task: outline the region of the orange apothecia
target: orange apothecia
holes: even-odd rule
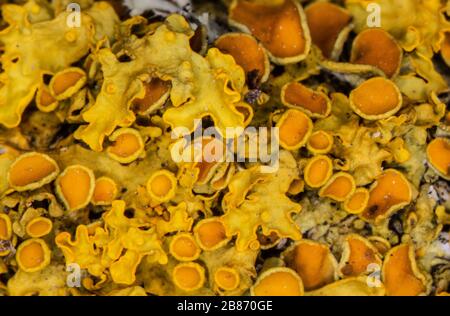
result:
[[[146,1],[145,16],[131,2],[83,0],[74,22],[63,1],[11,1],[1,1],[0,146],[0,296],[34,295],[39,296],[88,295],[117,296],[254,295],[317,296],[448,295],[448,272],[445,253],[449,241],[450,115],[448,104],[450,53],[449,5],[443,0],[411,1],[376,1],[383,22],[377,27],[365,0],[330,1],[258,0],[191,1],[193,5],[181,8],[178,1]]]
[[[17,262],[20,268],[21,269],[26,272],[33,272],[38,271],[43,269],[50,263],[51,257],[51,253],[46,242],[41,239],[36,238],[28,239],[20,244],[17,250],[16,257]]]
[[[63,202],[67,210],[72,210],[70,211],[78,210],[88,205],[91,200],[95,186],[95,177],[91,169],[81,165],[71,165],[64,169],[62,173],[58,177],[56,181],[56,193]]]

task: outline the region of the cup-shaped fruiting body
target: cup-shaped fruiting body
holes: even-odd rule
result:
[[[47,266],[50,262],[51,258],[51,253],[49,248],[43,239],[36,238],[32,238],[26,240],[20,244],[17,250],[16,256],[16,260],[19,266],[19,268],[26,272],[35,272],[41,270]]]
[[[197,244],[195,240],[193,235],[189,233],[180,233],[175,235],[171,241],[169,245],[169,251],[171,255],[180,261],[191,261],[195,260],[199,257],[201,250]]]
[[[279,243],[281,239],[280,235],[276,232],[272,231],[268,235],[261,233],[263,232],[258,232],[258,236],[259,248],[263,250],[269,249],[274,247],[275,246]]]
[[[361,215],[365,220],[379,222],[388,217],[393,213],[411,202],[412,194],[411,185],[402,173],[394,169],[387,169],[382,174],[377,177],[376,181],[372,186],[369,193],[369,199],[366,208]]]
[[[0,239],[3,240],[8,240],[11,238],[12,232],[11,225],[11,221],[10,217],[6,214],[0,214]]]
[[[222,164],[217,170],[217,171],[213,176],[210,181],[212,189],[218,191],[223,189],[228,186],[228,185],[236,170],[236,166],[233,164]]]
[[[177,181],[175,175],[171,172],[167,170],[163,169],[153,173],[148,180],[146,185],[148,194],[152,197],[151,198],[160,203],[168,201],[175,195],[175,190],[177,185]]]
[[[307,115],[301,111],[294,109],[288,109],[282,116],[279,120],[276,125],[279,129],[279,140],[282,147],[289,150],[294,150],[299,148],[305,145],[311,133],[313,128],[313,124],[311,119]]]
[[[9,185],[17,191],[33,190],[51,182],[56,178],[59,172],[59,167],[55,161],[47,155],[35,152],[30,152],[20,155],[11,165],[7,174]]]
[[[217,172],[221,165],[220,161],[224,158],[225,148],[225,143],[217,138],[213,137],[203,137],[200,139],[196,139],[191,145],[193,150],[191,151],[192,155],[192,161],[197,161],[192,165],[195,169],[196,175],[195,184],[204,184],[211,180],[212,180],[213,175]],[[201,152],[197,152],[195,148],[197,143],[201,143]]]
[[[405,145],[405,141],[401,138],[398,137],[393,139],[387,144],[387,148],[391,153],[395,162],[402,163],[403,163],[407,161],[411,158],[411,154],[410,152]]]
[[[432,168],[442,177],[447,180],[450,180],[450,142],[448,138],[439,137],[432,140],[427,146],[426,152],[428,161]]]
[[[211,181],[214,176],[220,169],[221,164],[218,162],[212,161],[214,162],[210,162],[203,160],[204,161],[197,162],[193,164],[193,176],[192,178],[195,182],[195,184],[200,185],[205,184]]]
[[[65,205],[66,209],[71,211],[78,210],[89,204],[93,194],[95,186],[95,177],[91,169],[81,165],[71,165],[66,168],[58,177],[56,181],[56,193]]]
[[[239,285],[240,281],[240,276],[238,271],[234,268],[223,266],[217,269],[214,273],[214,280],[215,284],[219,289],[227,291],[231,291],[236,289]]]
[[[234,26],[245,32],[250,33],[259,40],[267,51],[271,60],[275,63],[280,64],[286,64],[298,62],[306,58],[310,50],[311,40],[305,14],[300,4],[294,0],[287,0],[272,2],[259,2],[244,0],[234,0],[230,6],[229,11],[229,23]]]
[[[307,185],[313,188],[318,188],[322,186],[329,180],[332,175],[333,167],[331,159],[325,155],[318,155],[311,158],[306,165],[304,171],[304,179]]]
[[[293,270],[289,268],[283,267],[276,267],[267,270],[262,273],[258,278],[254,285],[250,288],[250,294],[253,296],[302,296],[304,293],[303,283],[302,280],[297,273]]]
[[[26,229],[26,233],[31,237],[36,238],[42,237],[50,233],[53,227],[53,225],[52,221],[48,218],[39,216],[39,217],[34,218],[28,222],[25,228]]]
[[[305,185],[305,183],[303,179],[294,179],[291,183],[289,187],[288,193],[292,195],[296,195],[304,191]]]
[[[344,210],[349,213],[352,214],[359,214],[363,212],[366,208],[369,198],[369,190],[363,187],[356,189],[353,194],[352,194],[344,201],[343,206]]]
[[[136,130],[132,128],[121,128],[112,133],[109,139],[112,143],[106,150],[108,155],[115,160],[121,163],[127,164],[145,155],[144,146],[144,142],[140,133]]]
[[[235,109],[239,112],[244,116],[244,123],[243,121],[244,126],[246,126],[250,123],[253,118],[254,114],[254,110],[253,110],[252,106],[247,103],[243,102],[239,102],[241,103],[236,104]]]
[[[371,284],[367,276],[361,276],[357,277],[350,277],[334,282],[316,290],[306,293],[307,296],[385,296],[385,288],[382,283],[378,284],[377,283]]]
[[[226,234],[226,230],[224,225],[222,221],[217,217],[212,217],[207,219],[204,219],[198,222],[194,228],[194,235],[198,244],[200,248],[206,251],[210,251],[215,250],[225,245],[230,239]]]
[[[138,114],[142,115],[146,115],[151,113],[160,107],[165,103],[169,96],[170,92],[170,83],[155,77],[156,78],[151,78],[149,82],[143,82],[144,89],[143,96],[135,99],[134,98],[132,107],[134,111]]]
[[[333,136],[328,132],[323,130],[318,130],[314,132],[310,135],[310,136],[307,143],[307,148],[311,153],[316,154],[325,154],[327,153],[332,149],[334,142]]]
[[[340,261],[338,270],[340,275],[345,277],[356,276],[363,274],[369,274],[375,271],[371,267],[371,265],[381,267],[382,262],[381,257],[377,250],[370,241],[363,237],[355,234],[350,234],[345,239],[343,246],[343,252]]]
[[[175,285],[179,288],[185,291],[194,291],[200,289],[203,285],[205,281],[205,270],[200,264],[193,262],[189,262],[185,263],[180,263],[176,266],[174,268],[172,272],[172,279]]]
[[[57,73],[53,76],[49,84],[49,89],[52,96],[57,100],[61,100],[66,99],[70,97],[80,90],[81,86],[82,88],[86,82],[87,78],[86,74],[81,68],[71,67]]]
[[[350,93],[350,104],[355,113],[367,120],[378,120],[390,117],[399,111],[402,106],[402,96],[396,84],[390,80],[382,77],[374,77],[362,83]]]
[[[336,277],[337,262],[327,245],[309,240],[300,240],[290,247],[283,253],[283,257],[288,267],[294,269],[302,279],[305,290],[308,291],[316,289],[335,281]]]
[[[354,193],[356,187],[354,178],[351,174],[344,172],[338,172],[332,176],[328,182],[319,190],[319,195],[323,197],[327,197],[337,201],[342,202],[346,200],[350,196]]]
[[[4,197],[3,196],[14,191],[9,182],[8,172],[12,163],[19,157],[21,153],[15,148],[5,144],[1,144],[0,149],[2,153],[0,156],[0,163],[2,170],[2,177],[0,177],[0,196]]]
[[[348,11],[339,6],[329,2],[314,2],[304,9],[307,19],[312,41],[321,51],[324,57],[336,60],[342,51],[343,46],[352,28],[351,21],[352,18]]]
[[[112,201],[116,198],[118,191],[117,185],[115,181],[108,177],[101,177],[97,179],[96,178],[94,190],[92,197],[92,203],[95,205],[111,205]]]
[[[53,97],[49,89],[46,85],[42,84],[39,88],[36,94],[35,100],[36,106],[40,111],[45,112],[50,112],[55,110],[59,104],[55,97]]]
[[[215,46],[223,53],[230,54],[235,60],[238,65],[242,67],[246,74],[247,78],[249,84],[258,84],[264,82],[268,79],[270,72],[270,66],[269,59],[265,50],[255,39],[253,36],[243,33],[228,33],[219,37],[215,42]]]
[[[327,95],[322,92],[313,90],[298,82],[290,82],[283,86],[281,93],[281,99],[282,103],[288,107],[297,109],[303,111],[311,117],[323,118],[329,115],[331,111],[331,102]]]
[[[383,71],[388,78],[390,78],[396,75],[400,69],[402,57],[402,50],[396,41],[388,32],[381,28],[369,28],[359,33],[355,38],[352,45],[351,57],[350,59],[351,63],[371,65],[376,67]]]
[[[12,225],[10,217],[6,214],[0,214],[0,240],[10,240],[12,236]],[[10,250],[0,250],[0,257],[10,254]]]
[[[408,244],[402,244],[393,248],[386,254],[382,269],[382,279],[386,289],[386,295],[391,296],[411,296],[425,294],[427,290],[427,282],[426,278],[419,270],[416,263],[413,246]]]

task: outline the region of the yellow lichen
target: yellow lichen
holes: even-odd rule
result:
[[[201,251],[194,238],[192,234],[186,233],[180,233],[175,235],[171,241],[169,247],[169,251],[177,260],[182,261],[191,261],[196,260],[199,256]]]
[[[446,138],[436,138],[430,142],[427,146],[426,152],[428,161],[433,168],[445,179],[450,180],[450,141]]]
[[[174,269],[172,273],[172,278],[175,284],[181,289],[187,291],[193,291],[201,288],[205,280],[205,273],[204,268],[197,263],[179,263]]]
[[[411,185],[402,173],[394,169],[387,169],[380,175],[372,186],[369,193],[369,199],[366,208],[361,215],[361,216],[367,220],[371,220],[380,221],[390,216],[394,212],[410,203],[412,196]]]
[[[25,241],[20,244],[17,250],[16,257],[17,262],[19,266],[23,271],[28,272],[35,272],[44,269],[50,262],[51,258],[51,254],[50,250],[45,242],[41,239],[36,238],[32,238]]]
[[[176,187],[177,185],[177,181],[173,173],[167,170],[161,170],[156,172],[151,175],[147,182],[147,191],[152,198],[159,202],[164,202],[170,200],[174,196]]]
[[[35,152],[31,152],[29,153],[23,154],[16,159],[10,166],[8,173],[8,179],[9,185],[17,191],[34,190],[54,180],[59,172],[59,167],[55,161],[47,155]]]
[[[129,163],[139,158],[145,157],[144,146],[144,142],[141,135],[137,130],[130,128],[120,128],[110,135],[109,139],[112,143],[106,150],[109,156],[118,161],[122,163]]]
[[[119,61],[109,48],[100,49],[96,54],[103,70],[103,84],[94,104],[81,116],[89,125],[80,127],[75,133],[75,137],[87,143],[91,149],[98,151],[102,150],[105,136],[110,135],[117,126],[125,127],[131,125],[135,119],[135,115],[130,109],[134,99],[145,97],[145,90],[143,82],[137,79],[141,73],[157,73],[161,79],[171,82],[172,86],[170,93],[170,97],[173,107],[165,111],[163,118],[173,127],[184,127],[191,131],[195,128],[194,120],[210,115],[218,128],[223,133],[227,127],[243,127],[243,116],[235,109],[234,104],[242,99],[240,93],[245,82],[244,72],[234,61],[232,57],[221,53],[217,48],[210,49],[205,58],[192,51],[189,45],[189,39],[192,33],[187,22],[181,16],[172,15],[153,32],[140,39],[135,39],[129,43],[127,48],[134,57],[131,61],[124,63]]]
[[[230,238],[227,238],[225,229],[224,225],[220,219],[215,217],[211,217],[200,221],[196,224],[193,231],[197,242],[202,249],[207,251],[214,250],[219,248],[228,242]]]
[[[163,105],[168,98],[170,93],[170,86],[167,82],[162,80],[158,78],[151,78],[148,82],[144,82],[145,92],[143,98],[134,98],[132,105],[132,109],[137,113],[141,115],[149,114]]]
[[[91,170],[81,165],[73,165],[66,168],[58,177],[56,181],[56,192],[65,205],[66,209],[73,211],[74,210],[78,210],[86,206],[92,198],[95,186],[95,176]]]
[[[227,236],[232,236],[237,235],[236,248],[243,250],[249,247],[255,249],[259,248],[259,242],[257,241],[256,230],[261,226],[263,233],[268,234],[273,231],[281,236],[291,238],[295,240],[302,238],[298,228],[293,222],[291,218],[291,214],[298,213],[301,209],[300,205],[290,200],[286,195],[290,182],[296,178],[296,164],[292,156],[287,152],[280,152],[280,166],[277,172],[270,174],[261,173],[259,166],[241,171],[234,175],[229,184],[229,192],[223,197],[223,207],[226,213],[222,217],[222,221],[226,229]],[[273,207],[276,202],[277,208]]]
[[[305,167],[304,172],[304,179],[307,185],[313,188],[317,188],[323,186],[329,179],[331,177],[333,168],[331,159],[325,155],[317,155],[310,159]]]
[[[50,233],[51,229],[52,231],[53,224],[51,220],[47,218],[43,217],[36,217],[27,223],[26,227],[26,231],[29,236],[32,237],[37,238],[42,237]]]
[[[75,240],[72,240],[70,234],[66,232],[62,232],[57,235],[55,239],[56,244],[62,251],[65,257],[67,263],[77,263],[82,269],[86,269],[92,276],[105,278],[106,271],[109,270],[112,280],[117,283],[124,284],[132,284],[135,280],[135,274],[138,265],[145,256],[150,262],[157,262],[161,264],[167,263],[167,257],[161,246],[160,241],[154,229],[144,230],[139,228],[147,227],[139,219],[127,218],[124,214],[126,204],[122,200],[117,200],[112,203],[112,207],[104,216],[104,226],[97,227],[91,235],[85,225],[79,225],[76,230]]]
[[[55,74],[52,78],[49,84],[49,90],[52,96],[57,100],[62,100],[70,97],[76,93],[86,82],[87,78],[85,73],[82,69],[73,67],[71,68],[67,68]]]
[[[294,150],[299,148],[305,145],[311,133],[313,126],[311,119],[307,115],[300,111],[294,109],[290,109],[285,112],[276,125],[279,129],[279,137],[281,146],[286,149],[290,150]]]
[[[312,90],[300,83],[294,82],[287,84],[283,86],[281,93],[281,99],[284,105],[296,109],[300,110],[312,117],[324,117],[328,116],[331,110],[331,106],[329,98],[323,93]]]
[[[251,289],[250,292],[252,296],[302,296],[304,293],[303,284],[301,279],[294,270],[287,268],[283,268],[279,267],[270,269],[262,273]]]
[[[69,0],[1,1],[2,20],[0,28],[0,253],[0,295],[144,296],[331,295],[445,295],[448,289],[446,262],[450,219],[448,195],[450,119],[446,68],[450,63],[450,4],[442,0],[347,0],[343,1],[257,0],[201,1],[181,10],[155,11],[157,18],[130,12],[118,1],[78,0],[79,8]]]
[[[392,81],[381,77],[375,77],[364,82],[351,92],[350,97],[350,103],[354,111],[363,118],[370,120],[377,120],[389,117],[398,112],[402,105],[402,97],[398,88]],[[382,95],[380,95],[380,91],[384,91]]]
[[[4,240],[6,241],[11,239],[12,235],[12,225],[10,217],[6,214],[0,214],[0,240]],[[11,252],[8,248],[7,250],[0,250],[0,257],[7,255]]]
[[[386,287],[386,295],[393,296],[411,296],[425,293],[427,289],[426,286],[427,281],[424,275],[418,270],[415,259],[413,246],[406,244],[402,244],[393,248],[387,253],[383,264],[382,273],[383,281]]]
[[[335,200],[340,202],[345,201],[348,197],[354,193],[355,189],[355,183],[354,178],[350,174],[343,172],[339,172],[332,176],[328,182],[319,192],[319,196],[328,197]]]
[[[354,193],[350,196],[344,201],[343,206],[346,211],[351,214],[358,214],[364,211],[366,208],[369,198],[370,193],[369,192],[366,188],[362,187],[363,188],[359,188],[355,189]]]
[[[363,277],[351,277],[340,280],[337,281],[319,289],[305,293],[305,295],[310,296],[384,296],[386,291],[382,283],[377,286],[371,286],[367,281],[367,277],[365,276]]]
[[[306,7],[305,12],[311,34],[312,42],[319,47],[325,58],[337,59],[341,51],[346,38],[352,27],[350,23],[352,18],[348,11],[341,7],[332,3],[326,2],[315,2]]]
[[[377,67],[384,72],[387,77],[394,77],[399,71],[402,58],[402,50],[391,35],[381,28],[375,28],[371,29],[367,29],[358,34],[353,43],[350,62],[358,64],[368,64]]]
[[[319,130],[314,132],[310,135],[310,136],[308,140],[307,145],[308,150],[314,154],[325,154],[329,152],[332,148],[334,143],[333,136],[329,133],[325,131]]]
[[[30,23],[27,11],[24,7],[12,4],[2,6],[3,17],[8,26],[0,32],[0,39],[4,46],[4,52],[1,57],[4,71],[0,78],[2,85],[0,92],[0,123],[8,127],[15,127],[20,123],[22,113],[31,101],[40,84],[42,75],[49,72],[54,73],[65,69],[88,53],[90,44],[94,42],[97,35],[100,39],[103,35],[101,28],[103,21],[94,18],[110,18],[112,22],[118,20],[114,12],[108,5],[108,10],[98,13],[101,9],[99,3],[88,10],[82,12],[80,16],[80,27],[72,29],[67,21],[70,12],[64,12],[56,16],[53,20]]]
[[[344,247],[339,265],[339,274],[345,277],[356,276],[363,274],[369,274],[373,272],[370,265],[378,267],[382,265],[381,257],[376,248],[372,245],[370,241],[361,236],[352,233],[345,238]]]
[[[117,195],[118,191],[117,185],[115,181],[108,177],[101,177],[95,180],[95,185],[92,197],[92,203],[96,205],[110,205]]]
[[[293,63],[303,60],[309,52],[311,44],[311,39],[305,15],[301,6],[297,1],[291,0],[286,0],[274,2],[262,2],[243,0],[234,0],[230,6],[229,11],[229,23],[253,35],[260,41],[266,49],[273,62],[281,64]]]
[[[270,64],[266,52],[251,35],[242,33],[228,33],[219,37],[215,42],[215,46],[223,53],[230,54],[235,60],[237,64],[243,68],[247,76],[248,80],[255,80],[253,82],[258,84],[267,80],[270,73]]]
[[[240,277],[236,269],[232,268],[224,267],[219,267],[215,272],[214,277],[214,281],[218,287],[222,289],[227,291],[231,291],[235,289],[239,286],[240,281]]]
[[[310,291],[321,287],[335,281],[336,277],[337,261],[330,251],[328,246],[320,243],[305,239],[297,242],[292,246],[286,250],[283,256],[288,266],[296,271],[301,278],[306,291]]]

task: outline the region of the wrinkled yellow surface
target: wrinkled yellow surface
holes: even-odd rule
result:
[[[362,277],[363,278],[353,278],[343,279],[330,284],[320,289],[313,291],[304,293],[309,296],[382,296],[386,293],[383,284],[379,287],[369,287],[366,281],[366,278]]]
[[[324,35],[329,25],[307,20],[303,11],[304,1],[284,0],[223,1],[227,11],[213,0],[196,1],[193,13],[169,14],[156,22],[141,16],[130,17],[105,1],[82,0],[81,26],[73,28],[67,24],[69,0],[41,1],[14,1],[1,5],[0,61],[0,295],[98,295],[121,296],[167,295],[435,295],[448,292],[449,186],[448,40],[450,32],[450,5],[438,0],[347,0],[332,7],[343,15],[342,25]],[[282,127],[279,134],[270,135],[269,145],[278,143],[279,154],[272,171],[261,160],[250,161],[254,152],[249,143],[240,147],[231,143],[245,127],[254,127],[260,137],[263,127]],[[382,35],[394,52],[387,59],[376,40],[362,50],[371,53],[360,60],[355,41],[367,29],[368,5],[380,5]],[[195,26],[199,12],[206,8],[233,26],[232,47],[220,46],[217,38],[230,30],[209,30],[210,25]],[[213,152],[193,152],[190,162],[175,160],[173,154],[200,145],[236,150],[223,161],[192,161],[213,157]],[[89,171],[89,177],[66,176],[71,165]],[[389,99],[386,85],[375,85],[363,92],[369,80],[376,78],[392,87]],[[264,60],[254,61],[254,51],[242,49],[250,39]],[[80,268],[79,287],[67,283]],[[329,168],[322,173],[316,159],[321,159]],[[216,133],[206,135],[209,126],[216,127]],[[231,19],[232,4],[240,6]],[[309,0],[308,6],[322,3]],[[289,33],[294,28],[302,32]]]
[[[62,13],[52,20],[35,23],[29,23],[26,9],[16,5],[3,5],[2,10],[4,20],[10,25],[0,32],[0,40],[4,46],[4,52],[1,59],[4,70],[0,77],[2,84],[0,91],[0,123],[9,128],[19,125],[22,113],[31,101],[42,79],[42,75],[48,73],[55,73],[68,67],[89,52],[89,45],[94,42],[95,24],[88,12],[81,15],[81,27],[70,29],[66,22],[68,13]],[[98,14],[103,20],[114,19],[114,13],[110,9],[104,14],[95,11],[102,10],[102,6],[93,6],[91,9],[94,15]]]
[[[372,3],[379,4],[381,11],[381,18],[382,22],[381,27],[391,33],[400,43],[405,51],[410,51],[416,49],[421,53],[431,58],[433,53],[438,51],[443,38],[443,32],[450,30],[450,24],[444,17],[444,7],[440,0],[417,1],[413,0],[377,0],[373,1],[365,0],[346,0],[345,4],[355,18],[355,28],[358,32],[367,27],[366,21],[369,14],[366,10],[367,4]]]
[[[127,63],[120,63],[109,48],[100,49],[94,56],[101,65],[104,77],[104,83],[94,105],[83,114],[83,119],[89,123],[86,127],[82,127],[75,133],[75,137],[84,141],[94,150],[98,151],[102,150],[102,144],[105,136],[109,135],[118,126],[129,126],[134,122],[135,116],[130,109],[131,102],[134,98],[145,95],[144,87],[138,76],[153,73],[164,80],[170,80],[172,84],[170,95],[174,108],[166,111],[163,118],[173,127],[184,126],[191,130],[195,128],[193,124],[194,120],[210,115],[219,129],[224,132],[227,127],[243,127],[243,116],[235,109],[234,104],[240,100],[240,92],[245,81],[243,71],[230,56],[225,55],[216,49],[211,49],[205,58],[192,51],[189,45],[189,38],[192,34],[187,22],[179,16],[172,16],[152,34],[140,39],[133,39],[127,48],[135,59]],[[227,87],[228,83],[232,85],[231,89]]]
[[[111,210],[105,214],[105,227],[97,227],[93,235],[89,235],[87,226],[78,226],[75,240],[72,241],[69,234],[65,233],[59,234],[56,238],[56,243],[61,249],[65,257],[67,262],[74,262],[79,264],[81,268],[87,269],[92,276],[101,277],[108,268],[112,278],[117,284],[132,284],[135,279],[135,272],[137,267],[143,256],[151,257],[156,261],[162,263],[167,262],[167,257],[162,249],[156,233],[152,230],[146,231],[140,229],[139,221],[135,220],[130,220],[124,216],[125,206],[125,202],[117,200],[113,202]]]
[[[280,168],[275,174],[271,174],[268,178],[254,182],[255,175],[250,174],[258,174],[258,170],[249,170],[238,173],[230,181],[230,191],[228,195],[224,197],[224,203],[225,213],[222,219],[226,227],[227,235],[237,235],[236,246],[238,250],[243,250],[257,246],[256,229],[261,227],[264,233],[276,232],[281,236],[291,238],[295,240],[301,238],[300,230],[293,222],[291,218],[291,214],[298,213],[301,209],[300,205],[291,201],[286,195],[290,183],[295,177],[296,164],[291,155],[287,152],[282,152],[281,157]],[[251,187],[250,191],[246,194],[239,197],[239,186]]]

